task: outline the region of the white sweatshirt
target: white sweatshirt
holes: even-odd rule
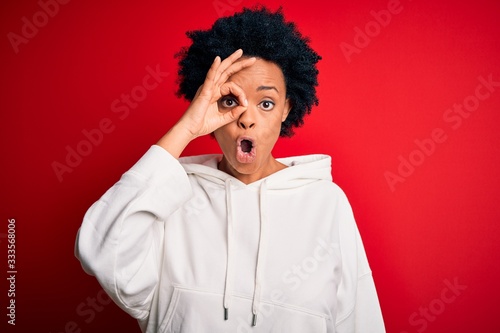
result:
[[[222,333],[226,332],[341,333],[371,333],[386,332],[371,272],[350,206],[343,192],[331,179],[330,156],[314,155],[277,159],[289,167],[248,185],[216,168],[221,155],[207,155],[175,159],[159,146],[153,147],[110,189],[87,212],[77,238],[76,253],[86,272],[96,276],[101,285],[121,308],[137,319],[143,332]]]

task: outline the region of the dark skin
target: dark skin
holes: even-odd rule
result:
[[[223,153],[223,157],[219,164],[219,169],[233,176],[245,184],[252,183],[286,167],[275,159],[271,152],[279,136],[281,124],[287,117],[291,107],[290,103],[286,96],[286,88],[283,73],[277,65],[262,59],[242,57],[243,52],[239,49],[223,61],[217,56],[208,72],[204,83],[199,89],[194,99],[179,121],[157,143],[177,159],[189,142],[200,136],[213,133]],[[241,142],[244,138],[251,142],[251,152],[245,152]]]

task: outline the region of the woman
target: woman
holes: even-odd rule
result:
[[[96,276],[103,287],[120,307],[137,319],[143,332],[385,332],[373,279],[349,204],[344,194],[331,180],[330,158],[324,154],[275,159],[272,150],[279,136],[292,136],[293,128],[301,125],[304,117],[318,101],[316,97],[318,57],[292,23],[285,22],[281,11],[271,12],[264,8],[255,8],[218,20],[210,30],[191,32],[192,45],[180,53],[180,94],[192,102],[183,116],[86,214],[77,239],[76,253],[86,271]],[[207,155],[179,158],[185,147],[195,138],[212,133],[222,150],[222,155]]]

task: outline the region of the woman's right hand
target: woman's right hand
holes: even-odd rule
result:
[[[243,52],[240,48],[223,61],[219,56],[216,57],[206,76],[204,83],[199,88],[189,107],[179,121],[178,125],[184,127],[194,138],[208,134],[221,127],[229,123],[238,119],[241,114],[246,110],[247,104],[245,93],[239,86],[232,82],[228,82],[229,77],[242,69],[250,66],[255,62],[256,58],[247,58],[241,59]],[[238,105],[229,111],[221,112],[218,106],[218,102],[221,96],[232,95],[238,100]]]
[[[241,70],[252,65],[257,59],[253,57],[240,59],[243,54],[243,50],[239,49],[222,61],[219,56],[216,57],[207,74],[204,83],[199,88],[191,103],[179,121],[174,125],[170,131],[161,138],[157,144],[171,153],[174,157],[178,158],[189,142],[197,137],[208,134],[221,127],[233,121],[236,121],[239,117],[246,109],[248,103],[244,92],[239,86],[232,82],[228,82],[229,77]],[[232,95],[237,99],[238,105],[229,111],[221,112],[218,106],[218,102],[220,98],[227,95]]]

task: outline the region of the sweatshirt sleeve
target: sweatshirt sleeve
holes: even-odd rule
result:
[[[159,265],[162,255],[163,231],[163,221],[191,197],[191,187],[186,173],[180,163],[165,150],[158,146],[152,146],[140,160],[113,186],[95,203],[89,209],[78,232],[75,248],[75,254],[88,274],[95,275],[100,284],[119,306],[135,318],[142,319],[148,315],[150,305],[159,277]]]
[[[338,209],[339,233],[339,237],[342,260],[342,275],[337,294],[338,304],[338,309],[336,327],[336,332],[341,333],[385,333],[385,328],[377,294],[371,270],[369,266],[365,251],[353,214],[351,207],[344,194],[342,193]]]

